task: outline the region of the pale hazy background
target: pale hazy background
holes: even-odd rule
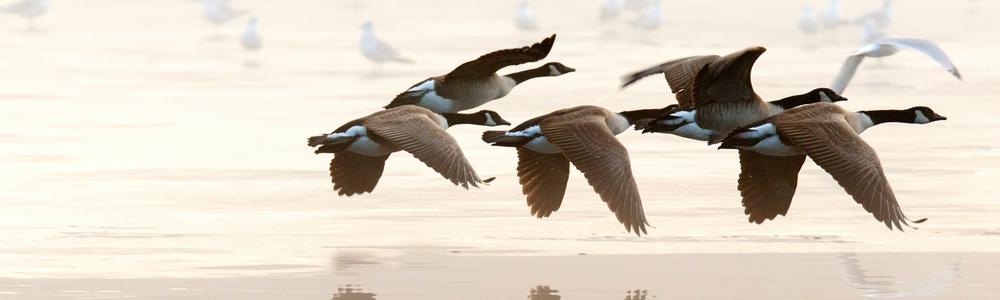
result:
[[[866,132],[864,137],[878,152],[903,209],[911,218],[930,218],[918,231],[890,232],[848,197],[824,171],[807,162],[789,215],[761,225],[747,223],[736,187],[737,155],[673,136],[623,133],[651,227],[648,237],[629,236],[575,170],[561,209],[542,222],[530,216],[516,179],[514,150],[490,147],[479,140],[480,126],[450,129],[481,176],[498,178],[489,186],[468,191],[455,187],[408,154],[393,154],[373,195],[337,198],[327,176],[328,155],[314,155],[304,140],[378,109],[408,86],[493,50],[522,46],[558,32],[558,40],[546,61],[559,61],[579,71],[565,76],[528,81],[505,98],[486,105],[514,123],[564,107],[589,103],[615,110],[662,107],[673,101],[661,76],[652,77],[619,92],[619,76],[675,57],[730,52],[756,44],[769,48],[754,67],[754,87],[764,98],[778,98],[830,84],[846,54],[859,47],[860,29],[853,25],[807,36],[795,27],[802,4],[823,8],[825,1],[725,1],[663,0],[661,29],[649,33],[630,28],[631,12],[610,26],[598,21],[600,1],[531,1],[543,29],[520,33],[511,21],[518,1],[231,1],[259,18],[264,45],[259,55],[246,54],[237,41],[249,14],[217,29],[203,18],[198,1],[53,0],[50,12],[36,20],[38,31],[28,31],[22,18],[0,14],[0,223],[0,298],[339,299],[525,299],[537,285],[549,286],[565,299],[621,299],[634,289],[651,298],[692,297],[808,298],[815,293],[835,298],[919,295],[969,299],[993,292],[1000,247],[1000,121],[996,96],[1000,91],[1000,45],[997,1],[896,1],[891,35],[932,39],[948,53],[966,79],[957,81],[920,53],[910,51],[864,63],[845,94],[849,109],[884,109],[926,105],[950,119],[929,125],[884,125]],[[377,33],[417,63],[384,65],[376,73],[358,50],[361,22],[371,19]],[[843,15],[856,16],[882,5],[878,0],[843,0]],[[376,296],[344,292],[348,285],[358,284]],[[910,285],[931,289],[918,295]]]

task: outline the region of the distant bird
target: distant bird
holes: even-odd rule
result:
[[[659,0],[652,0],[647,7],[633,24],[633,26],[639,29],[647,31],[652,31],[658,29],[662,22],[662,8]]]
[[[243,47],[247,50],[255,52],[259,50],[262,45],[262,41],[258,29],[258,17],[252,17],[247,23],[246,27],[240,37],[240,41]]]
[[[228,0],[202,0],[202,13],[205,18],[216,26],[220,26],[236,18],[243,16],[247,12],[244,10],[237,10],[230,7]]]
[[[819,14],[811,5],[806,5],[802,7],[800,15],[798,21],[798,27],[800,31],[807,34],[811,34],[819,31],[822,27],[820,20]]]
[[[461,124],[470,124],[486,126],[511,125],[495,112],[486,110],[471,114],[437,114],[421,107],[409,105],[380,111],[349,122],[330,133],[311,137],[307,140],[310,147],[318,147],[314,153],[333,153],[334,157],[330,164],[330,174],[335,190],[340,195],[348,196],[372,192],[377,184],[382,174],[385,162],[391,153],[402,150],[410,153],[453,183],[467,189],[470,185],[475,187],[482,182],[465,157],[457,141],[445,131],[449,127]]]
[[[393,47],[384,41],[378,38],[375,34],[372,21],[367,21],[361,25],[362,31],[360,42],[360,49],[362,54],[368,59],[373,62],[375,66],[388,62],[405,63],[413,63],[413,61],[404,57]]]
[[[891,26],[894,15],[893,5],[891,0],[883,0],[882,6],[878,9],[874,10],[854,19],[854,23],[860,25],[866,25],[865,22],[871,22],[878,30],[883,30]]]
[[[618,17],[621,13],[624,7],[624,0],[605,0],[602,5],[601,8],[600,20],[603,22],[607,22],[612,20]]]
[[[29,29],[36,29],[34,19],[45,14],[48,10],[50,5],[50,0],[21,0],[21,1],[10,4],[0,10],[6,13],[15,14],[25,18],[28,20]]]
[[[519,5],[515,13],[514,18],[514,22],[518,29],[526,31],[533,31],[539,29],[537,17],[535,12],[526,0],[523,0]]]
[[[625,0],[624,5],[625,8],[636,12],[642,12],[646,10],[651,4],[653,0]]]
[[[797,185],[797,176],[807,156],[827,172],[867,211],[890,229],[903,229],[909,222],[920,223],[926,219],[912,221],[904,215],[890,186],[876,151],[858,135],[872,126],[889,122],[924,124],[948,119],[925,107],[915,107],[904,110],[881,110],[850,112],[837,105],[828,103],[818,103],[794,108],[755,124],[735,130],[723,142],[719,149],[740,149],[741,173],[738,186],[749,221],[759,223],[787,213]]]
[[[530,46],[495,51],[481,56],[475,60],[463,63],[447,74],[429,78],[415,84],[405,91],[397,95],[385,108],[390,108],[405,105],[418,105],[439,113],[450,113],[474,108],[507,95],[516,86],[532,78],[560,76],[576,71],[558,62],[547,63],[536,68],[503,75],[496,74],[501,68],[542,60],[548,55],[555,42],[556,34]]]
[[[559,209],[565,193],[570,163],[583,173],[589,183],[629,232],[646,233],[647,222],[643,211],[640,194],[632,173],[627,149],[615,137],[639,120],[653,117],[661,113],[662,109],[639,110],[614,113],[599,107],[586,105],[559,110],[529,120],[508,131],[487,131],[483,133],[482,140],[494,146],[516,147],[518,155],[518,176],[532,214],[538,218],[547,217],[553,212]]]
[[[871,20],[865,20],[863,26],[861,36],[861,44],[866,45],[872,43],[877,40],[886,36],[886,33]]]
[[[832,28],[843,24],[844,20],[841,14],[840,4],[840,0],[828,0],[827,5],[820,18],[822,25],[827,28]]]
[[[941,48],[936,44],[928,40],[911,38],[884,37],[861,47],[847,57],[837,76],[831,86],[831,88],[838,93],[843,93],[861,63],[865,57],[883,57],[892,55],[898,52],[902,48],[907,48],[917,50],[927,55],[933,59],[943,68],[952,75],[960,80],[963,78],[955,66]]]

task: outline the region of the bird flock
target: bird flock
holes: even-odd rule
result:
[[[572,164],[583,176],[627,231],[645,235],[649,224],[642,206],[641,194],[632,173],[627,147],[615,137],[631,128],[644,133],[672,134],[738,152],[741,171],[737,185],[749,222],[760,223],[786,214],[795,192],[798,173],[807,156],[831,175],[852,198],[888,228],[901,230],[926,219],[911,219],[903,213],[874,149],[859,136],[866,129],[884,123],[926,124],[947,119],[926,106],[892,110],[847,111],[834,103],[848,99],[835,89],[818,87],[801,94],[766,101],[756,94],[751,79],[752,66],[767,49],[757,46],[724,55],[699,55],[674,59],[622,76],[622,89],[650,75],[663,74],[677,102],[661,107],[617,112],[591,105],[564,108],[532,118],[506,130],[489,130],[482,133],[481,140],[493,146],[515,148],[517,156],[517,175],[532,216],[546,218],[560,208]],[[334,190],[344,197],[374,192],[390,153],[401,151],[408,152],[454,184],[465,188],[478,187],[496,178],[481,179],[466,158],[455,138],[445,131],[450,126],[465,124],[491,127],[512,125],[494,110],[463,113],[508,95],[517,86],[535,78],[564,76],[577,70],[559,62],[546,62],[527,70],[500,75],[499,71],[509,66],[540,62],[546,58],[557,40],[555,34],[529,46],[493,51],[458,66],[449,73],[424,79],[399,93],[381,110],[346,123],[331,132],[309,137],[308,144],[317,153],[333,153],[329,168]]]

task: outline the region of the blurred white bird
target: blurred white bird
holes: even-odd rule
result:
[[[798,24],[799,30],[807,34],[811,34],[816,32],[820,30],[821,26],[818,12],[811,6],[807,4],[808,5],[803,6],[798,20]]]
[[[624,5],[624,0],[605,0],[601,8],[601,12],[600,19],[602,22],[606,22],[616,18],[620,15],[623,9]]]
[[[535,13],[526,0],[520,3],[514,16],[514,22],[518,29],[526,31],[530,31],[537,30],[539,27],[537,18]]]
[[[827,5],[821,16],[821,21],[824,27],[829,28],[835,27],[841,25],[843,22],[843,18],[841,17],[840,6],[840,0],[828,0]]]
[[[27,19],[29,24],[29,29],[35,29],[34,19],[46,13],[49,7],[49,0],[21,0],[21,1],[10,4],[0,10],[6,13],[19,15]]]
[[[861,44],[864,45],[870,44],[876,40],[886,36],[885,32],[878,27],[873,20],[865,20],[861,34]]]
[[[230,7],[228,0],[202,0],[202,13],[205,18],[217,26],[224,24],[236,18],[240,17],[247,12],[243,10],[236,10]]]
[[[883,0],[882,6],[880,8],[867,13],[855,19],[853,23],[860,25],[866,25],[867,22],[871,22],[879,29],[886,29],[891,25],[894,15],[894,11],[891,0]]]
[[[625,0],[624,7],[630,10],[637,12],[644,12],[651,4],[653,0]]]
[[[884,37],[861,47],[848,56],[830,88],[839,94],[843,93],[854,74],[865,57],[883,57],[892,55],[898,52],[900,48],[907,48],[917,50],[927,55],[933,59],[948,72],[960,80],[962,79],[961,75],[955,66],[941,48],[932,42],[924,39]]]
[[[240,41],[242,45],[246,50],[254,52],[258,51],[262,45],[262,40],[259,33],[258,26],[258,18],[255,16],[251,17],[246,26],[240,37]]]
[[[637,28],[642,30],[651,31],[655,30],[659,28],[662,21],[662,8],[659,0],[653,0],[650,4],[646,9],[640,16],[633,25]]]
[[[362,34],[360,42],[360,49],[363,55],[377,66],[386,62],[412,63],[413,61],[407,58],[402,57],[391,45],[377,38],[374,32],[373,24],[370,20],[362,24]]]

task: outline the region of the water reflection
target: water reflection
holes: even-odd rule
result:
[[[628,291],[626,296],[625,296],[624,300],[646,300],[647,298],[647,294],[648,294],[646,290],[636,290],[632,291]]]
[[[562,296],[557,295],[558,291],[550,288],[549,286],[542,286],[540,285],[530,290],[529,299],[532,300],[560,300]]]
[[[346,286],[338,288],[336,293],[333,296],[332,300],[376,300],[376,294],[367,292],[364,291],[361,286],[357,285],[346,285]]]
[[[960,273],[962,261],[956,257],[944,266],[934,266],[934,261],[924,260],[911,254],[860,255],[853,253],[846,253],[837,256],[844,268],[850,284],[860,291],[863,296],[875,298],[904,298],[937,296],[951,290],[957,283]]]

